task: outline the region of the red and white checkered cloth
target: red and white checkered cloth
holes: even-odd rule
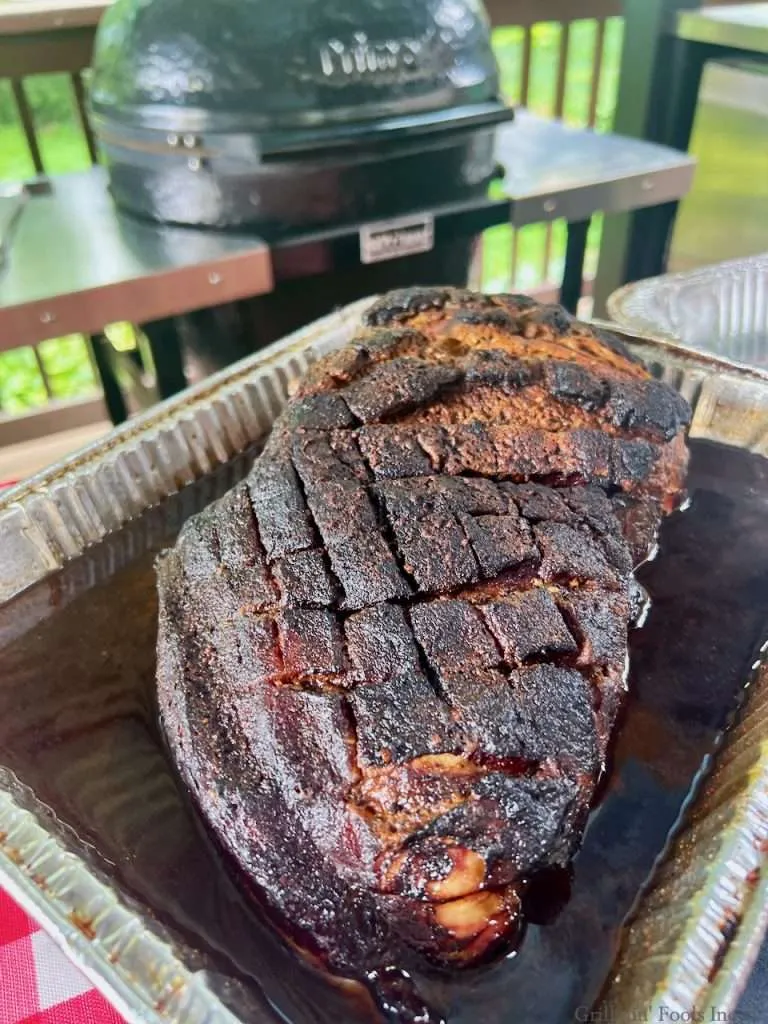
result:
[[[52,939],[0,888],[0,1024],[123,1024],[122,1019],[91,983],[65,956]]]

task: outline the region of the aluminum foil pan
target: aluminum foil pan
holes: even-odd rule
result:
[[[35,639],[35,629],[75,608],[78,595],[109,581],[199,509],[241,477],[286,400],[292,383],[318,356],[347,342],[356,328],[367,299],[309,327],[120,428],[104,440],[0,496],[0,657],[20,633]],[[729,1013],[756,957],[765,928],[768,903],[768,674],[758,662],[739,723],[723,740],[715,768],[688,807],[686,823],[658,869],[658,883],[641,899],[606,988],[603,1015],[584,1019],[624,1022],[641,1006],[656,1020],[651,1008],[684,1013],[709,1005]],[[46,793],[0,768],[0,883],[39,921],[130,1022],[271,1021],[268,977],[263,999],[217,971],[215,963],[190,955],[178,933],[163,923],[161,890],[152,914],[113,873],[109,853],[56,817]],[[637,337],[629,341],[656,372],[688,397],[695,411],[691,434],[768,455],[768,373],[740,368],[653,338]],[[113,814],[123,798],[122,779],[146,768],[132,757],[123,765],[112,764],[116,785],[103,777],[105,764],[120,751],[89,750],[88,717],[95,699],[86,688],[74,712],[67,691],[76,691],[90,662],[112,658],[115,639],[129,637],[138,617],[150,621],[152,609],[129,603],[123,615],[101,616],[96,608],[86,648],[69,651],[65,634],[60,665],[50,667],[70,734],[82,729],[86,749],[79,782],[101,814]],[[166,812],[159,796],[160,828],[174,840],[173,810]],[[234,928],[239,908],[226,903],[223,926]],[[37,711],[33,704],[24,708],[34,737]],[[130,842],[142,842],[128,815],[126,828]],[[35,749],[38,766],[44,766],[50,750]],[[23,670],[0,661],[23,682]],[[310,1000],[303,1019],[315,1020]]]
[[[690,271],[649,279],[624,286],[609,296],[607,307],[610,318],[630,332],[650,333],[660,338],[670,339],[696,350],[719,354],[741,365],[768,367],[768,253]]]

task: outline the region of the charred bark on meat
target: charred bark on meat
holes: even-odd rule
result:
[[[158,685],[162,720],[177,766],[209,826],[298,940],[338,973],[393,979],[386,967],[432,962],[442,967],[478,963],[509,940],[521,925],[521,893],[533,872],[566,865],[580,840],[625,687],[628,631],[638,603],[633,571],[654,545],[661,518],[681,501],[687,459],[684,434],[690,411],[678,394],[656,380],[612,337],[520,296],[482,296],[450,289],[421,289],[387,295],[369,311],[356,341],[314,366],[246,481],[185,527],[175,548],[159,561],[160,618]]]

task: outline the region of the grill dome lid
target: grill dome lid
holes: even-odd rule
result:
[[[304,131],[393,118],[422,120],[427,113],[495,101],[499,85],[486,16],[480,0],[179,0],[117,0],[100,23],[94,52],[91,104],[96,117],[134,129],[244,133]]]

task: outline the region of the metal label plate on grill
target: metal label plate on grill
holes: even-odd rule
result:
[[[367,225],[360,229],[360,257],[363,264],[371,264],[409,255],[431,251],[434,244],[434,217],[430,214],[420,214]]]

